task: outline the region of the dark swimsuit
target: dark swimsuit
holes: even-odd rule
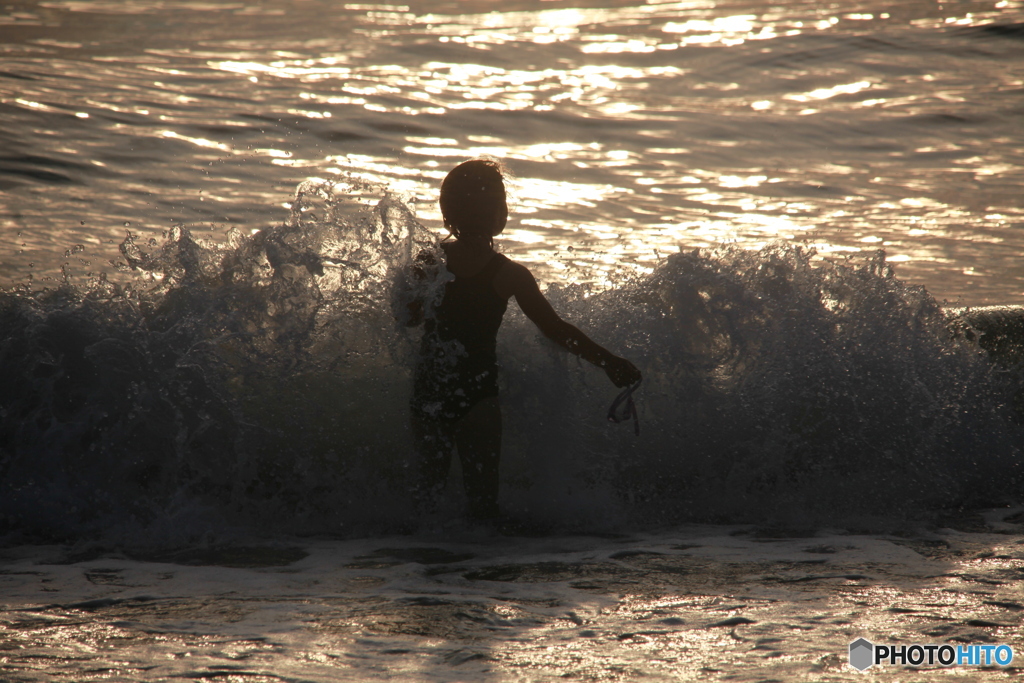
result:
[[[432,319],[427,320],[421,347],[421,357],[415,373],[412,408],[417,417],[451,423],[461,420],[481,399],[498,396],[496,344],[497,333],[508,303],[494,291],[493,281],[498,271],[509,260],[501,254],[495,254],[478,273],[470,277],[457,277],[446,284],[443,298]]]

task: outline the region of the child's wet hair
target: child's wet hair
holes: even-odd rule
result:
[[[499,162],[489,159],[474,159],[458,165],[448,173],[441,186],[439,203],[446,227],[457,239],[466,234],[481,233],[489,239],[502,230],[495,219],[501,212],[507,214],[506,193],[504,183],[504,169]]]

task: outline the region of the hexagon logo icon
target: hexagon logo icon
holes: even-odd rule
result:
[[[864,671],[873,666],[874,644],[864,638],[860,638],[850,643],[849,648],[849,664],[859,671]]]

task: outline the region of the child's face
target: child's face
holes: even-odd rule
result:
[[[507,203],[503,193],[500,202],[500,206],[496,214],[496,223],[493,235],[497,235],[501,233],[506,225],[509,214]]]

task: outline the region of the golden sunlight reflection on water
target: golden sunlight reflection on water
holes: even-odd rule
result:
[[[447,169],[466,158],[484,155],[504,159],[511,169],[514,218],[504,243],[512,256],[538,265],[549,279],[612,286],[611,265],[644,271],[673,251],[733,242],[752,249],[778,239],[803,242],[829,258],[884,248],[902,276],[926,284],[941,296],[971,295],[996,304],[1024,291],[1024,272],[1010,257],[1024,242],[1008,235],[1024,218],[1018,190],[1023,173],[1012,94],[1024,86],[1024,70],[1012,39],[964,32],[1018,16],[1022,2],[972,0],[947,7],[921,1],[892,6],[868,0],[843,8],[812,3],[602,2],[586,8],[521,0],[497,12],[490,3],[291,3],[229,4],[69,0],[32,3],[2,21],[24,33],[1,35],[12,71],[54,71],[46,82],[24,80],[0,96],[41,157],[82,159],[105,173],[89,177],[90,191],[71,186],[64,198],[34,186],[13,188],[0,213],[4,225],[24,233],[2,265],[15,274],[50,241],[97,239],[73,227],[82,220],[114,240],[124,220],[148,231],[176,222],[236,224],[254,229],[278,219],[294,188],[305,177],[360,179],[413,197],[422,220],[437,227],[436,190]],[[141,32],[137,45],[115,44],[106,36]],[[166,24],[141,23],[133,17],[162,17]]]
[[[136,681],[208,678],[259,680],[352,681],[388,680],[499,681],[576,679],[650,681],[727,679],[735,681],[792,680],[859,681],[866,675],[847,666],[847,651],[852,639],[865,636],[875,642],[948,643],[999,642],[1021,651],[1019,591],[1013,578],[1023,569],[1018,530],[967,532],[941,528],[926,541],[913,534],[818,533],[812,537],[753,537],[750,527],[690,525],[656,532],[618,534],[612,539],[581,535],[492,539],[461,533],[454,540],[410,535],[400,548],[381,548],[382,538],[300,539],[304,559],[279,566],[246,565],[224,551],[235,562],[192,564],[127,559],[119,552],[74,563],[55,556],[55,546],[12,546],[1,617],[8,626],[4,664],[22,680],[51,680],[54,672],[78,680],[115,677]],[[937,671],[969,681],[1011,676],[1014,669],[976,666],[911,668],[884,664],[867,673],[881,681],[917,680]],[[457,558],[444,565],[403,559],[396,555],[432,552]]]

